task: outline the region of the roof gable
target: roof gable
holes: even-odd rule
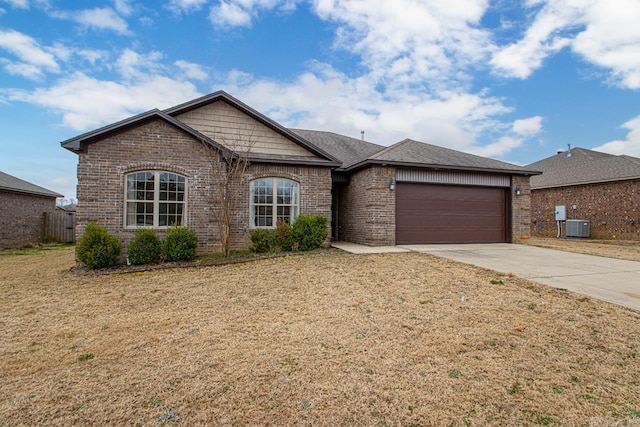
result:
[[[220,150],[227,155],[233,152],[233,147],[229,147],[213,138],[215,132],[208,135],[206,126],[201,129],[191,126],[189,122],[197,125],[198,120],[189,120],[183,121],[179,119],[181,115],[192,118],[198,114],[192,113],[199,109],[205,109],[215,103],[225,103],[232,109],[237,110],[278,136],[281,142],[285,139],[290,145],[295,147],[294,152],[275,153],[264,150],[249,154],[249,161],[301,164],[311,164],[334,167],[340,165],[340,161],[304,139],[222,91],[214,93],[162,111],[154,109],[69,139],[60,143],[62,147],[75,152],[82,151],[83,145],[98,141],[117,132],[122,132],[152,120],[159,119],[164,121],[199,140],[208,144]],[[224,140],[226,135],[222,134],[220,139]]]
[[[568,151],[567,150],[526,166],[541,170],[544,174],[531,178],[531,188],[548,188],[635,179],[640,179],[640,158],[623,155],[614,155],[581,148],[573,148]]]
[[[109,125],[100,128],[61,142],[62,147],[70,150],[76,152],[82,151],[84,144],[95,142],[108,136],[117,133],[139,126],[152,120],[161,120],[192,136],[198,140],[208,144],[226,153],[229,151],[224,147],[196,130],[166,114],[156,109],[154,109]]]
[[[0,190],[16,192],[35,195],[46,196],[55,198],[60,197],[64,196],[47,189],[15,177],[6,173],[0,172]]]
[[[219,91],[165,110],[165,113],[187,124],[220,143],[235,151],[250,151],[250,157],[254,160],[262,161],[270,159],[281,160],[320,162],[333,166],[340,166],[340,161],[319,147],[311,143],[299,135],[284,127],[223,91]]]

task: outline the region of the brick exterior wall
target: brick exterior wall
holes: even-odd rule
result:
[[[357,172],[351,175],[349,184],[337,186],[339,209],[338,221],[339,225],[338,236],[339,240],[368,245],[395,245],[395,191],[389,190],[389,179],[395,180],[395,168],[379,166],[373,166]]]
[[[389,190],[389,179],[395,180],[395,169],[391,167],[374,166],[355,173],[351,176],[349,185],[340,184],[336,185],[338,208],[338,239],[355,243],[370,245],[395,245],[395,191]],[[511,227],[509,239],[515,242],[530,238],[531,208],[531,194],[529,176],[512,176],[510,192],[511,204],[509,223]],[[520,196],[515,195],[516,187],[520,187]]]
[[[530,180],[530,176],[513,175],[511,179],[510,197],[511,199],[511,241],[516,242],[529,239],[531,235],[531,208],[532,202]],[[520,196],[516,195],[516,188],[520,188]]]
[[[88,222],[95,221],[118,237],[123,244],[123,254],[126,254],[128,244],[135,234],[135,230],[125,227],[125,178],[128,173],[146,170],[161,170],[176,173],[186,177],[186,217],[185,224],[195,231],[199,240],[198,254],[214,253],[220,250],[220,235],[215,209],[219,204],[218,186],[214,182],[222,176],[220,171],[224,166],[217,154],[189,135],[160,120],[158,119],[87,145],[84,151],[79,155],[78,174],[77,239],[81,237]],[[330,196],[331,180],[329,168],[303,167],[255,164],[247,167],[244,181],[234,183],[232,192],[238,195],[232,231],[231,244],[232,249],[245,249],[249,247],[249,181],[256,178],[269,176],[289,178],[300,184],[300,213],[323,214],[330,220]],[[164,238],[164,231],[160,229],[158,235]]]
[[[31,244],[42,243],[44,234],[44,212],[54,212],[56,200],[55,197],[33,195],[16,192],[0,191],[0,249],[20,248]]]
[[[613,237],[634,240],[640,240],[640,179],[624,181],[553,188],[549,189],[537,189],[532,191],[532,216],[531,233],[535,236],[557,236],[557,226],[555,220],[555,205],[566,205],[567,219],[589,220],[590,224],[590,236],[596,238],[609,239]],[[576,204],[576,211],[572,209]]]

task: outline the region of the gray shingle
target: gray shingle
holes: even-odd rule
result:
[[[640,159],[624,155],[613,155],[581,148],[571,148],[571,157],[564,151],[529,165],[527,167],[541,170],[543,175],[532,177],[531,184],[534,189],[616,181],[640,178]]]
[[[64,196],[44,188],[20,179],[0,171],[0,190],[4,190],[37,195],[52,197],[62,197]]]
[[[368,158],[386,147],[380,145],[349,137],[331,132],[299,129],[290,129],[290,130],[342,162],[342,167],[339,169],[345,169]]]
[[[372,156],[370,160],[383,161],[399,164],[405,164],[409,166],[425,167],[425,166],[457,169],[480,170],[488,170],[509,172],[525,174],[533,174],[537,173],[535,169],[531,169],[508,163],[459,151],[425,143],[409,139],[405,140],[386,148]]]

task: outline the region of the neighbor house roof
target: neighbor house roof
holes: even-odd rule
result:
[[[55,198],[60,197],[64,196],[34,184],[28,182],[5,173],[0,172],[0,190],[16,192],[34,195],[51,197]]]
[[[640,179],[640,158],[623,155],[613,155],[581,148],[572,148],[568,151],[562,151],[552,156],[529,165],[527,167],[541,170],[543,175],[532,177],[531,182],[532,189],[538,189],[607,182],[635,179]]]

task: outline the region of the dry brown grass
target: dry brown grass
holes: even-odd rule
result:
[[[640,415],[640,314],[624,308],[424,254],[351,255],[332,250],[312,254],[215,267],[82,277],[68,272],[73,263],[73,248],[0,255],[0,322],[3,338],[0,342],[0,425],[159,425],[161,416],[171,410],[180,415],[177,425],[317,425],[336,426],[457,425],[613,425],[617,421],[637,422]],[[78,360],[89,353],[95,356],[89,360]]]
[[[522,242],[530,245],[577,253],[635,261],[640,261],[640,240],[608,240],[586,239],[575,239],[540,237],[531,237],[533,238]]]

